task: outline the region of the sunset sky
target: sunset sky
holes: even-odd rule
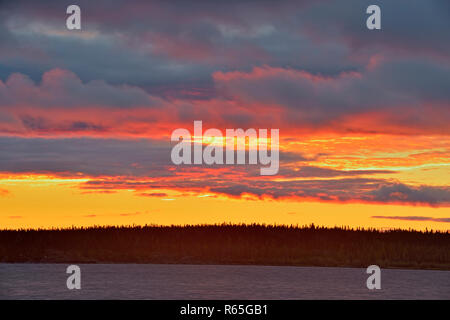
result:
[[[0,1],[0,228],[21,228],[147,224],[186,224],[230,222],[364,227],[450,230],[450,0],[243,1],[19,1]],[[170,154],[174,143],[170,141],[172,130],[183,127],[193,132],[193,120],[201,120],[204,128],[280,129],[280,169],[276,176],[260,176],[259,165],[172,165]],[[82,30],[67,30],[66,9],[72,3],[81,7]],[[368,30],[366,9],[371,3],[381,6],[382,30]]]

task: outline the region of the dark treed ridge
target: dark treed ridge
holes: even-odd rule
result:
[[[344,227],[326,228],[312,225],[300,227],[295,226],[243,225],[222,224],[216,225],[95,227],[43,230],[0,230],[0,262],[87,263],[170,263],[193,264],[236,264],[365,267],[375,264],[385,268],[406,268],[450,270],[450,232],[399,230],[380,231],[371,229],[352,229]]]

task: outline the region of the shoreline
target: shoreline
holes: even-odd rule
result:
[[[317,268],[340,269],[365,269],[368,267],[360,266],[335,266],[313,265],[304,265],[260,264],[244,264],[238,263],[232,264],[204,263],[165,263],[129,262],[109,262],[105,261],[95,262],[74,261],[66,262],[37,261],[15,262],[0,262],[0,265],[17,265],[21,264],[30,265],[51,265],[55,264],[62,265],[68,265],[72,264],[81,265],[131,265],[174,266],[213,266],[252,267],[281,267],[304,268]],[[425,268],[401,267],[395,267],[387,266],[380,269],[394,270],[415,271],[434,271],[449,272],[450,268]]]
[[[367,268],[370,265],[377,265],[384,269],[450,270],[450,232],[424,232],[400,230],[384,231],[342,228],[300,227],[254,225],[216,225],[165,227],[152,226],[140,227],[104,227],[52,230],[36,230],[0,231],[0,263],[34,263],[127,264],[232,265]]]

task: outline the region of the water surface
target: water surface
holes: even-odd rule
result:
[[[81,290],[68,290],[66,284],[67,277],[65,264],[0,264],[0,299],[7,299],[450,299],[450,271],[381,269],[381,290],[368,290],[366,286],[367,275],[365,269],[353,268],[301,267],[279,266],[204,265],[117,264],[79,264],[81,271]]]

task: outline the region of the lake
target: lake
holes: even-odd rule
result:
[[[271,266],[215,265],[172,265],[150,264],[79,264],[81,271],[81,290],[68,290],[66,284],[67,277],[66,264],[0,264],[0,299],[450,299],[450,271],[381,269],[381,290],[370,290],[365,286],[368,275],[365,269],[353,268]]]

